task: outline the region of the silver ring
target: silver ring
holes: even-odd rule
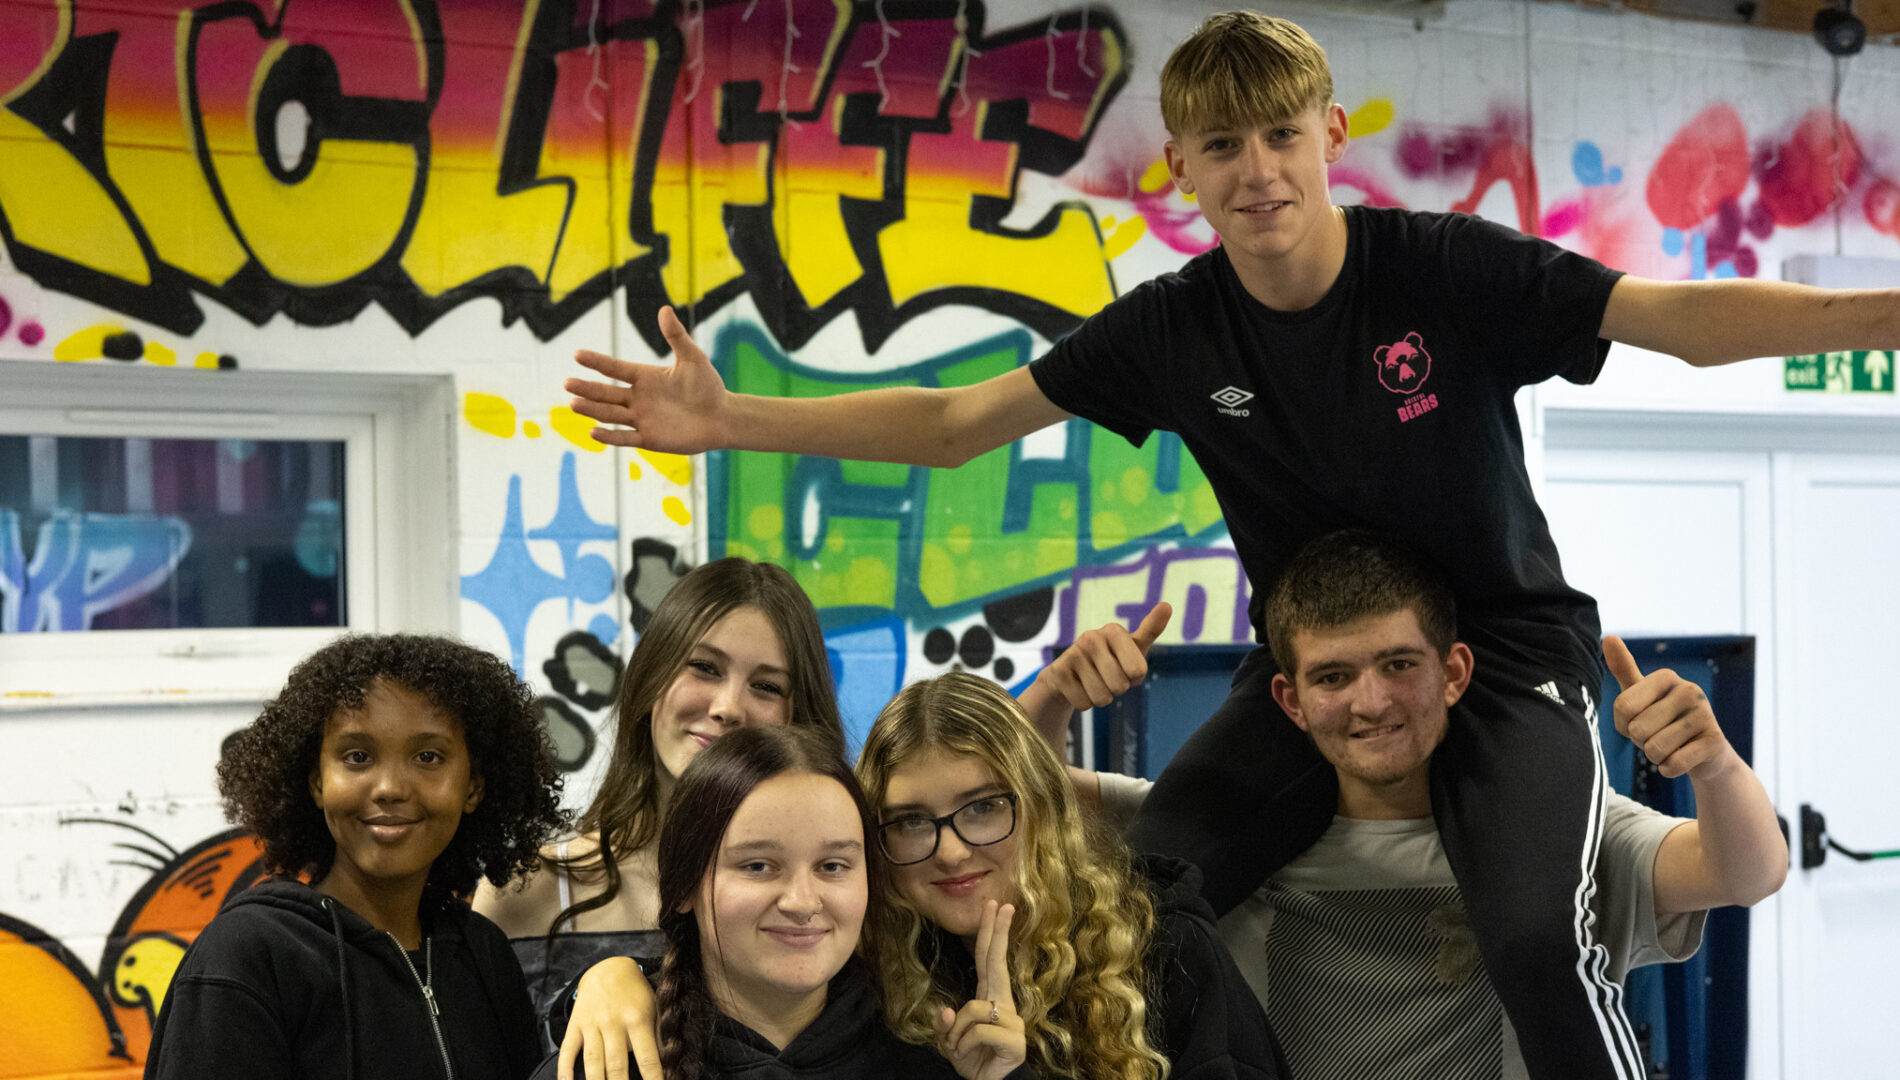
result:
[[[993,1024],[1000,1022],[1000,1013],[997,1004],[992,1000],[988,1021]]]

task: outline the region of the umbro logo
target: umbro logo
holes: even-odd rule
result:
[[[1534,688],[1535,690],[1561,705],[1566,703],[1554,682],[1547,682]]]
[[[1251,392],[1229,385],[1209,396],[1220,406],[1217,411],[1226,415],[1245,417],[1250,416],[1250,410],[1238,408],[1256,396]]]

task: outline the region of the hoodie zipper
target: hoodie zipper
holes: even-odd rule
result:
[[[421,992],[429,1011],[430,1023],[443,1063],[447,1080],[454,1080],[453,1068],[439,1021],[439,1010],[433,989],[432,950],[432,937],[424,937],[426,979],[416,969],[407,952],[393,934],[389,934],[390,939],[396,946],[399,953]]]

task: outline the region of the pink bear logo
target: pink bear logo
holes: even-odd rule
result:
[[[1375,358],[1380,382],[1389,391],[1399,394],[1410,394],[1420,389],[1430,375],[1431,359],[1418,332],[1410,332],[1402,341],[1377,348]]]

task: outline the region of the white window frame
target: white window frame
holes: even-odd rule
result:
[[[338,628],[261,628],[0,633],[0,712],[154,704],[253,702],[275,695],[294,662],[346,631],[454,632],[460,583],[454,572],[453,387],[450,377],[387,376],[379,374],[173,370],[98,364],[75,365],[0,361],[0,434],[175,438],[343,441],[346,446],[344,471],[346,626]]]

